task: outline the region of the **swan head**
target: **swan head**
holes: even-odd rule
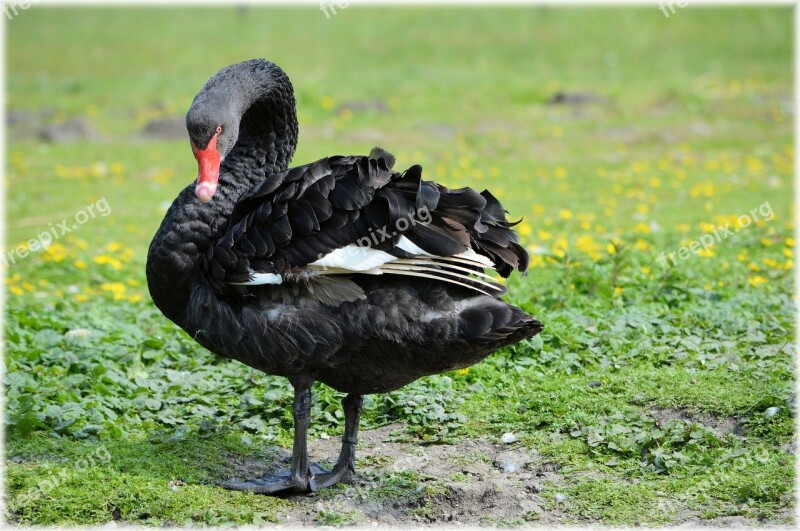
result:
[[[198,174],[195,191],[195,195],[201,202],[206,203],[212,199],[217,189],[221,163],[236,143],[238,135],[238,121],[224,112],[208,112],[215,107],[198,105],[196,101],[187,114],[186,124],[190,139],[192,151],[198,165]]]

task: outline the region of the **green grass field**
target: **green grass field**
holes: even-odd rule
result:
[[[536,523],[651,525],[690,522],[784,524],[794,523],[794,257],[792,51],[791,9],[686,8],[667,18],[656,8],[370,8],[356,4],[328,19],[319,9],[259,8],[31,8],[8,22],[7,104],[15,119],[7,132],[6,203],[6,519],[17,524],[79,524],[210,525],[285,522],[342,525],[376,520],[369,507],[391,510],[397,523],[444,523],[442,508],[475,485],[466,472],[444,477],[400,469],[377,447],[364,459],[358,498],[341,485],[312,497],[277,499],[224,491],[213,484],[250,460],[268,461],[292,440],[289,383],[211,356],[158,313],[148,296],[143,269],[147,247],[169,203],[196,175],[187,139],[158,140],[141,133],[150,120],[182,115],[206,79],[223,65],[263,56],[283,66],[295,85],[301,129],[296,164],[335,154],[362,154],[379,144],[397,155],[399,168],[421,163],[426,177],[449,185],[488,188],[505,203],[533,257],[529,275],[509,280],[509,298],[547,324],[541,336],[500,352],[470,369],[426,379],[366,402],[364,430],[388,426],[406,452],[424,452],[443,444],[454,460],[492,465],[492,456],[462,450],[515,433],[514,450],[547,471],[526,499],[538,509],[517,509],[510,497],[531,480],[523,474],[506,473],[499,502],[468,522],[506,526]],[[342,433],[338,394],[320,385],[316,391],[311,445]],[[96,137],[53,144],[39,139],[38,129],[68,125],[85,119]],[[78,226],[48,246],[14,253],[63,220]],[[726,225],[732,233],[707,249],[682,250]],[[671,253],[676,257],[671,268],[658,259]],[[568,96],[561,104],[549,103],[558,92]]]

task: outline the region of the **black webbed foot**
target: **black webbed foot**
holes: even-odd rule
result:
[[[291,470],[275,474],[267,474],[263,477],[244,481],[219,481],[218,486],[228,489],[261,494],[274,495],[314,492],[321,488],[325,488],[340,482],[349,483],[355,468],[355,448],[362,403],[362,397],[358,395],[348,395],[343,402],[345,417],[345,431],[339,458],[332,471],[328,471],[313,463],[309,463],[306,440],[310,417],[311,403],[310,387],[312,382],[311,378],[299,378],[292,383],[295,387],[295,399],[293,405],[293,411],[295,423],[295,434]]]
[[[315,464],[310,464],[310,472],[307,477],[300,476],[293,478],[290,471],[279,472],[274,474],[268,473],[260,478],[237,481],[231,480],[219,482],[218,486],[231,490],[247,492],[253,492],[259,494],[286,494],[314,492],[322,487],[328,486],[334,483],[327,483],[330,472]],[[320,485],[320,478],[325,478],[326,484]]]

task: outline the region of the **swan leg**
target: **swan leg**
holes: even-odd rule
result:
[[[339,482],[349,483],[351,479],[351,474],[355,472],[355,452],[357,440],[357,436],[363,399],[362,395],[354,395],[350,394],[343,401],[343,407],[345,415],[345,431],[342,441],[342,445],[338,461],[331,472],[318,475],[316,479],[317,485],[320,488],[329,486]]]
[[[267,474],[262,478],[247,480],[242,482],[232,481],[220,482],[219,486],[229,489],[264,494],[291,493],[300,493],[310,491],[315,491],[319,488],[315,475],[326,475],[327,471],[315,465],[310,465],[308,457],[307,442],[307,434],[309,426],[312,400],[311,389],[313,378],[304,375],[291,380],[295,390],[293,405],[294,429],[294,440],[291,467],[289,471],[275,474]]]

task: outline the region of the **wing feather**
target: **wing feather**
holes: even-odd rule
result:
[[[203,256],[210,280],[222,291],[226,285],[235,285],[240,289],[272,289],[281,291],[279,297],[309,295],[329,305],[359,296],[359,275],[387,274],[442,281],[493,296],[505,291],[484,269],[491,268],[506,278],[515,268],[524,272],[529,260],[499,202],[489,191],[478,192],[470,188],[451,189],[423,179],[421,166],[412,166],[402,174],[392,170],[394,157],[377,147],[369,157],[329,157],[308,165],[269,175],[242,195],[234,208],[227,231]]]

